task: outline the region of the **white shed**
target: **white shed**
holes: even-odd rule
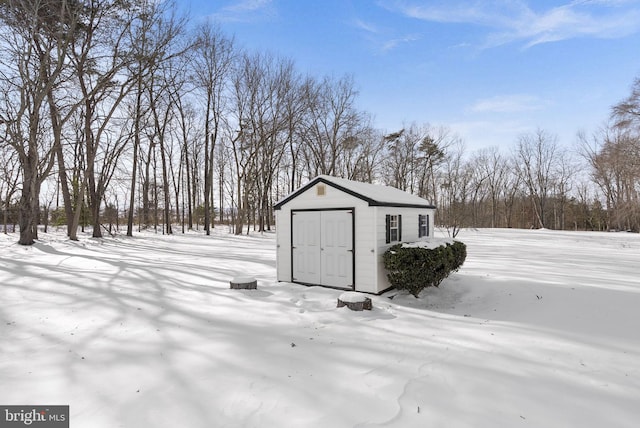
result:
[[[411,242],[432,237],[435,206],[423,199],[392,187],[377,185],[321,175],[275,204],[277,243],[277,280],[281,281],[374,293],[381,293],[390,287],[381,257],[389,247],[400,242]]]

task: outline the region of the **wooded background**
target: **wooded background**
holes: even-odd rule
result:
[[[389,134],[374,127],[370,113],[357,109],[357,84],[351,76],[317,76],[300,73],[292,60],[272,53],[246,51],[213,22],[194,26],[172,2],[148,0],[1,0],[0,5],[0,197],[3,232],[19,231],[19,244],[30,245],[37,239],[38,225],[66,227],[70,239],[77,239],[78,230],[90,225],[94,237],[126,227],[127,236],[147,227],[166,233],[202,228],[208,233],[217,224],[226,224],[233,233],[272,228],[274,202],[319,174],[390,185],[425,198],[438,206],[436,222],[455,235],[461,227],[502,227],[640,231],[640,136],[640,79],[633,83],[629,97],[612,107],[612,113],[594,133],[578,133],[575,142],[560,142],[553,133],[540,129],[521,135],[508,151],[490,147],[469,153],[463,141],[446,127],[415,121]]]

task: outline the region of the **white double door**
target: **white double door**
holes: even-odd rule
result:
[[[292,217],[292,243],[293,281],[303,283],[350,289],[353,288],[353,210],[324,210],[322,211],[294,211]]]

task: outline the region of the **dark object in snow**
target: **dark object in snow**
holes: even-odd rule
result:
[[[252,277],[234,277],[230,282],[230,289],[257,289],[257,280]]]
[[[355,292],[345,292],[338,297],[337,306],[338,308],[346,306],[350,309],[355,311],[372,310],[372,303],[371,299],[359,293]]]

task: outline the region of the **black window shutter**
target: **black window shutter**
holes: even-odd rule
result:
[[[426,235],[424,235],[428,237],[430,232],[429,229],[430,222],[429,215],[426,215]]]
[[[422,237],[423,237],[423,231],[422,226],[423,218],[424,216],[419,214],[418,216],[418,220],[419,238]]]
[[[402,215],[398,215],[398,241],[401,242],[402,242]]]
[[[390,243],[390,215],[386,215],[385,219],[386,225],[386,243]]]

